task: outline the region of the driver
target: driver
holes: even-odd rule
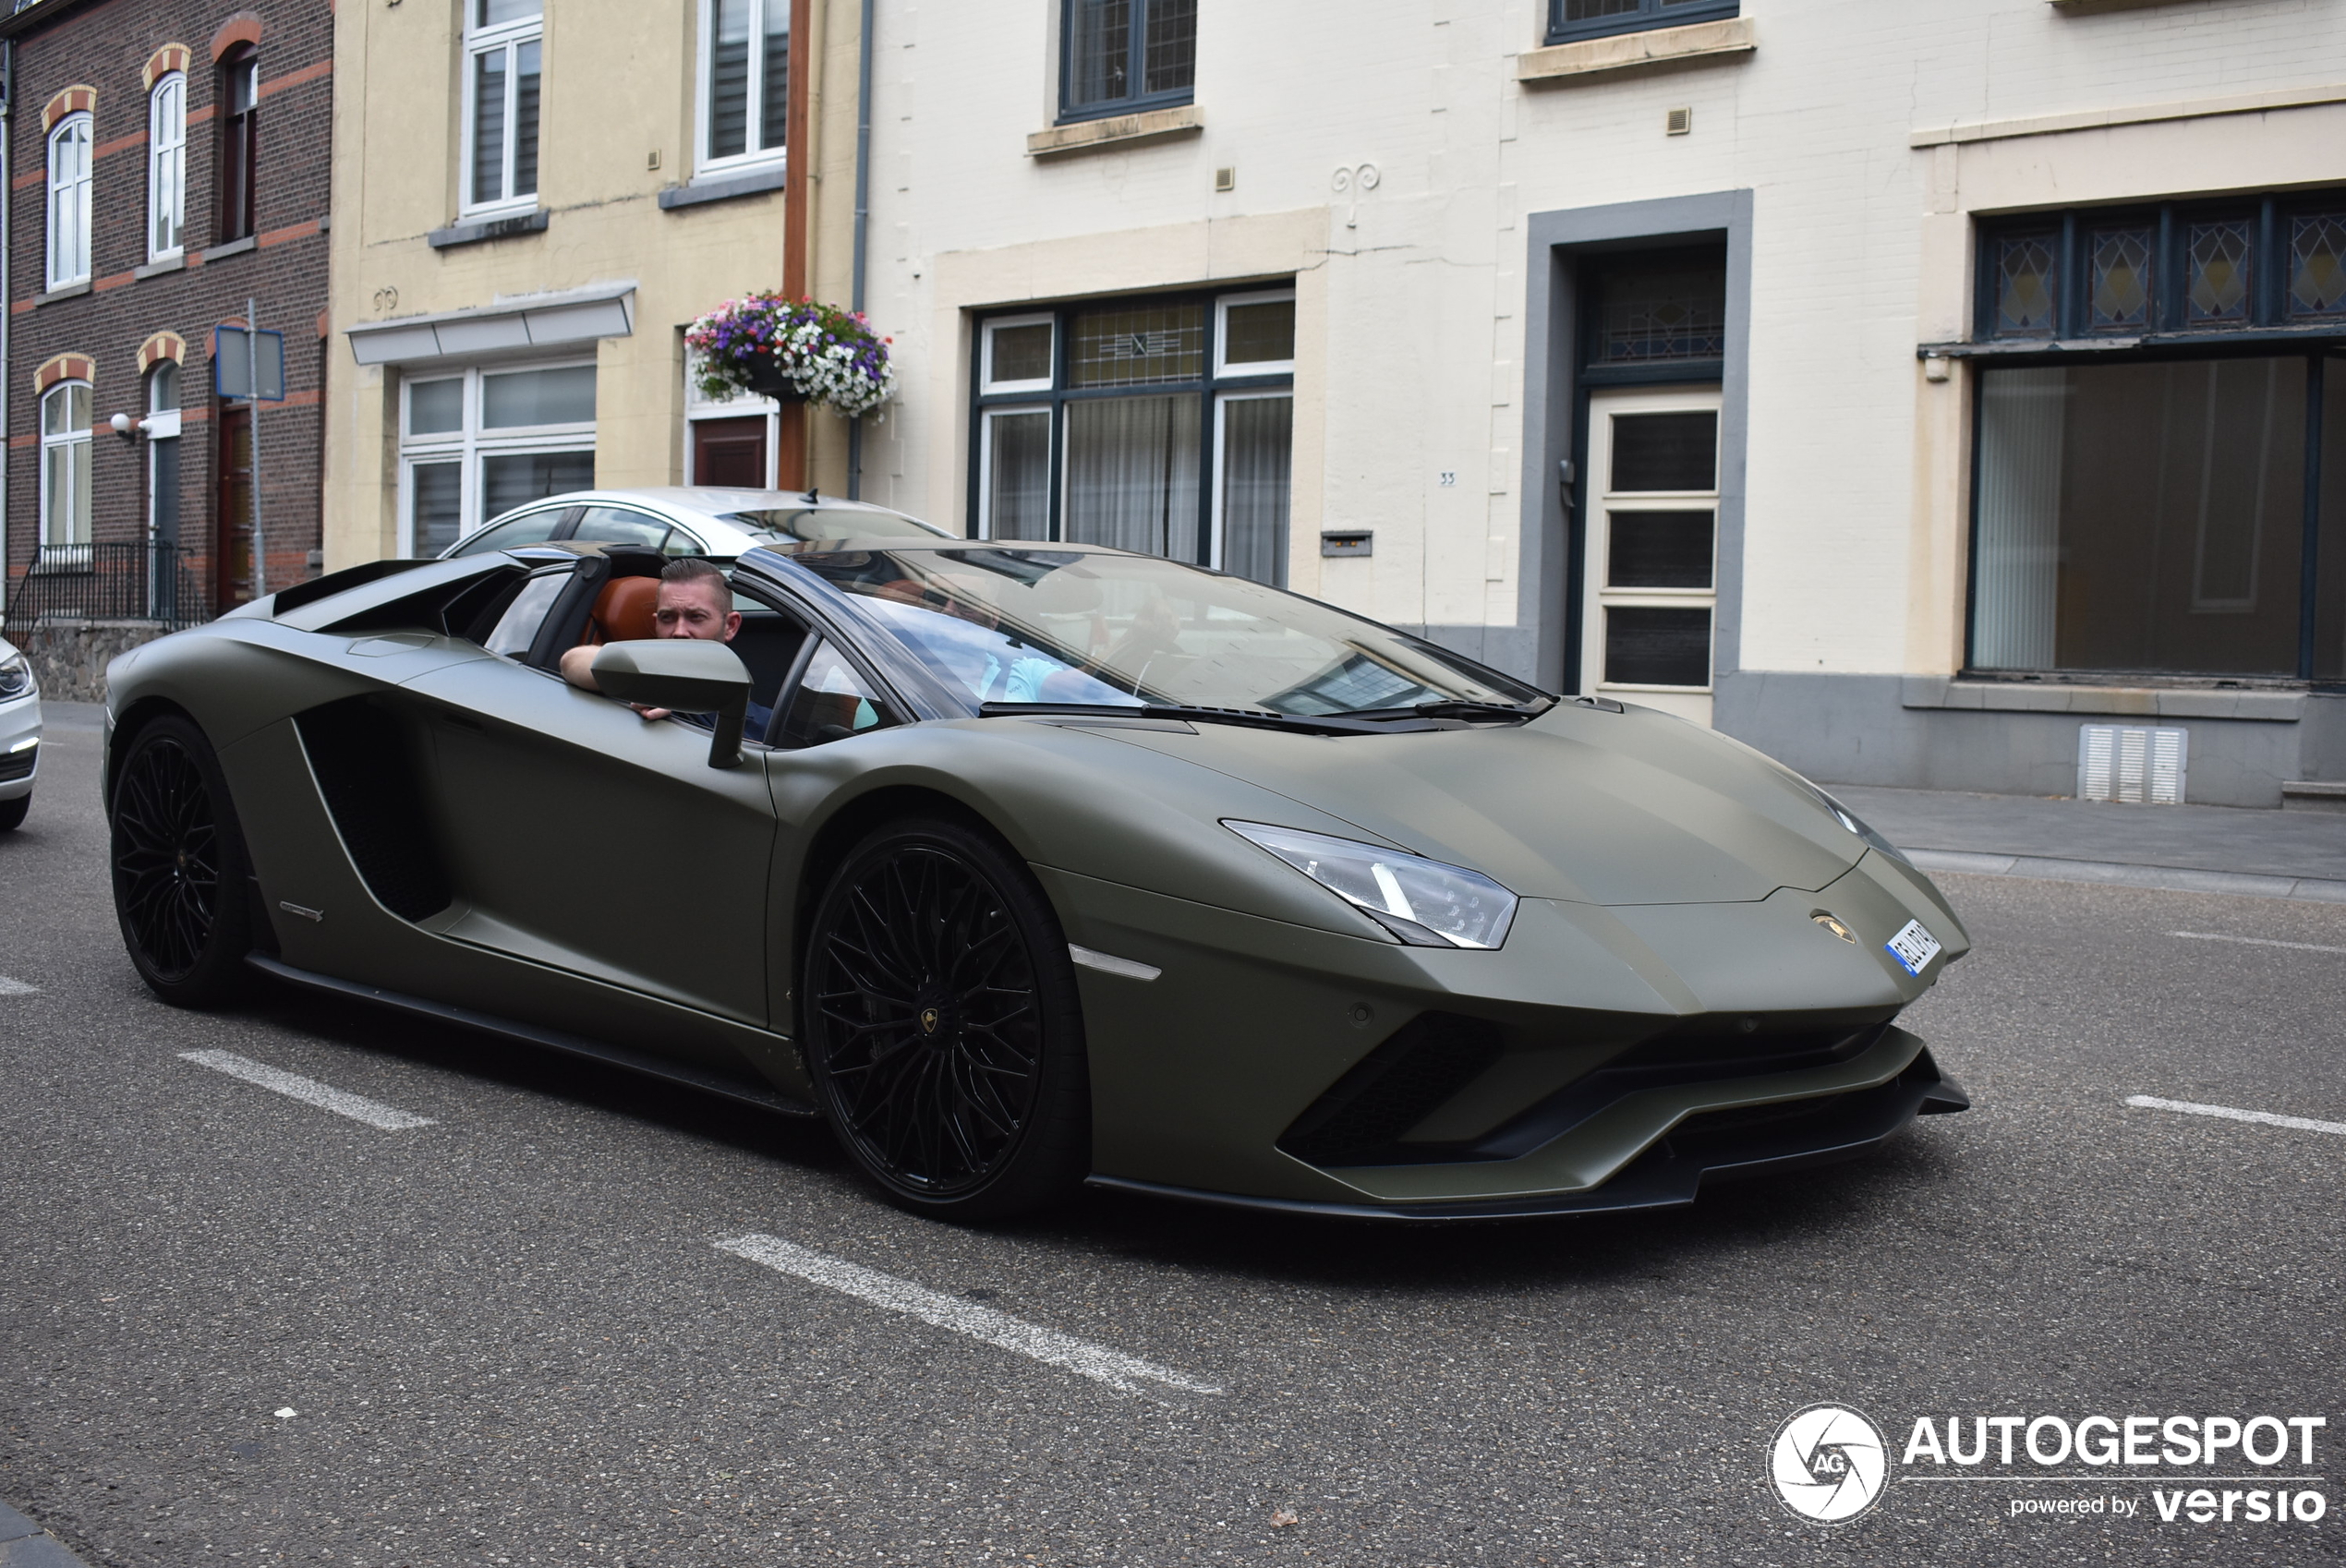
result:
[[[733,607],[732,590],[720,570],[706,560],[687,557],[672,561],[661,571],[655,609],[656,636],[663,638],[688,638],[731,642],[738,633],[744,618]],[[572,685],[589,691],[600,691],[591,667],[598,646],[584,645],[564,651],[560,662],[562,675]],[[765,738],[772,710],[752,697],[744,720],[744,735],[753,739]],[[630,704],[647,721],[669,718],[671,710]]]

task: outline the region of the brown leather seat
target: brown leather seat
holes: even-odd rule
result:
[[[593,645],[620,641],[650,639],[657,635],[656,611],[659,580],[651,577],[633,576],[612,579],[599,592],[583,645]]]

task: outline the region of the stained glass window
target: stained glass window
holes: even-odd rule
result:
[[[2292,317],[2325,316],[2346,313],[2346,211],[2296,216],[2292,220],[2286,308]]]
[[[2101,332],[2146,328],[2150,323],[2153,231],[2146,226],[2095,231],[2090,241],[2091,282],[2088,296],[2091,331]]]
[[[1075,387],[1104,387],[1198,380],[1204,374],[1206,308],[1201,304],[1089,311],[1075,317],[1070,368]]]
[[[2252,274],[2250,224],[2245,219],[2192,223],[2186,247],[2185,314],[2188,324],[2198,324],[2247,320]]]
[[[1994,331],[1998,335],[2050,336],[2055,331],[2058,237],[2049,233],[2003,237],[1996,246],[1994,283]]]
[[[1593,367],[1723,358],[1725,324],[1725,259],[1723,250],[1680,250],[1597,258],[1590,262],[1590,284],[1594,308],[1589,363]]]

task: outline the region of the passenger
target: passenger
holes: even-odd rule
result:
[[[655,610],[656,637],[732,641],[738,633],[744,617],[732,606],[732,592],[721,571],[706,560],[683,557],[667,565],[660,574]],[[583,645],[565,651],[560,660],[562,675],[569,683],[587,691],[600,691],[591,667],[598,646]],[[746,738],[763,741],[771,717],[771,708],[751,698],[742,730]],[[628,704],[647,721],[669,718],[671,710]]]

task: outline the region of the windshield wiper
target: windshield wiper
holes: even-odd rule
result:
[[[1545,712],[1552,704],[1520,705],[1469,699],[1444,699],[1409,706],[1385,708],[1346,710],[1343,717],[1361,719],[1396,718],[1467,719],[1490,718],[1527,721]]]
[[[980,718],[1067,716],[1185,720],[1286,730],[1289,732],[1325,735],[1386,734],[1415,728],[1436,729],[1430,719],[1415,724],[1396,724],[1338,715],[1310,716],[1280,713],[1268,710],[1182,705],[1100,705],[986,701],[980,705]],[[1414,718],[1405,713],[1396,717]]]

